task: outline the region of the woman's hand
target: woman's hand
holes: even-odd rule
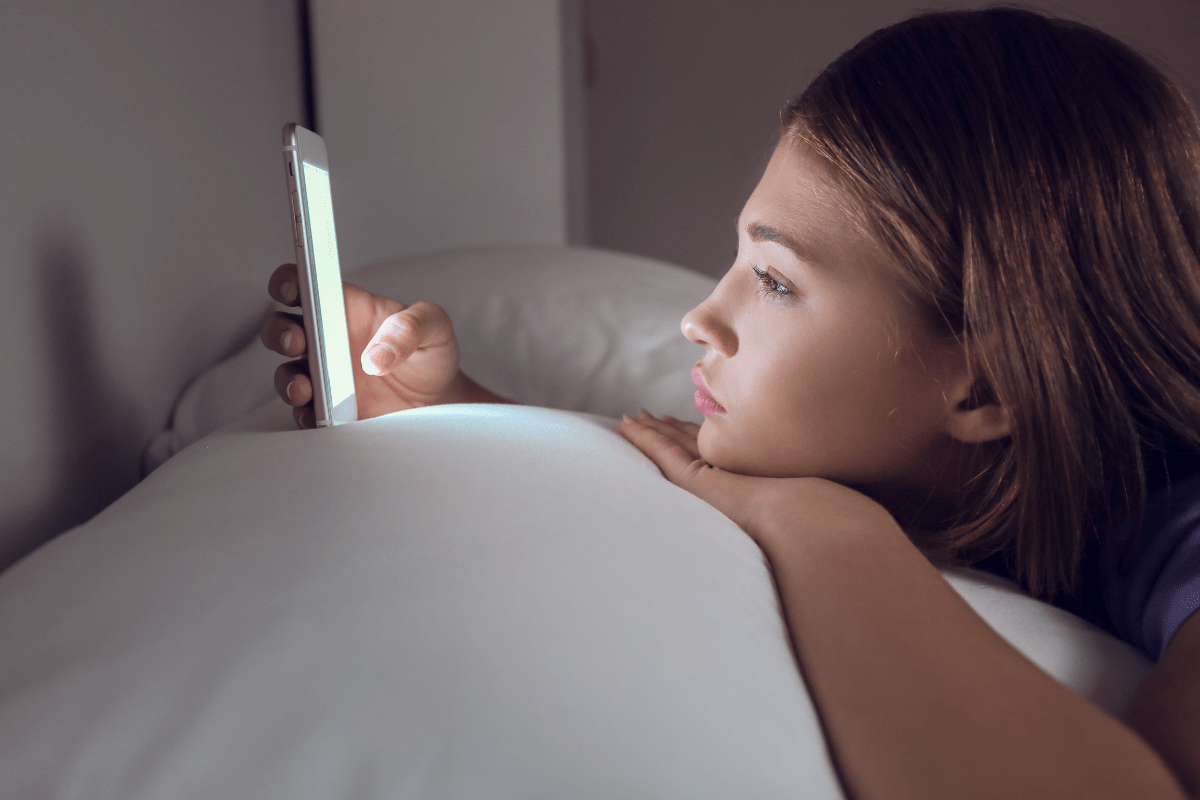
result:
[[[659,419],[642,410],[634,417],[624,416],[620,430],[621,434],[653,462],[668,480],[705,500],[749,532],[752,526],[753,509],[759,506],[754,497],[763,487],[761,482],[768,479],[757,479],[728,472],[711,466],[701,458],[697,444],[699,425],[669,416]]]
[[[871,498],[841,484],[818,478],[778,478],[746,476],[726,471],[710,465],[701,458],[697,444],[699,425],[670,417],[656,418],[643,410],[635,417],[624,417],[621,434],[653,461],[667,479],[709,503],[735,522],[756,541],[771,561],[786,557],[786,551],[802,536],[836,536],[852,530],[882,526],[899,532],[898,526],[886,509]]]
[[[504,400],[479,387],[458,369],[459,351],[451,321],[445,311],[432,303],[418,302],[410,306],[372,294],[347,282],[343,287],[359,419],[365,419],[400,410],[448,402],[492,402]],[[295,409],[293,413],[299,428],[313,428],[315,421],[306,352],[307,344],[301,315],[273,311],[265,316],[260,329],[261,340],[267,348],[298,360],[282,363],[275,373],[275,387],[281,398]],[[300,306],[297,267],[286,263],[273,272],[268,285],[269,296],[289,307]]]

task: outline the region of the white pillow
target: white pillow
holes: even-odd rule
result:
[[[523,403],[615,416],[645,407],[658,414],[702,421],[692,404],[691,368],[703,351],[685,339],[678,328],[683,315],[710,294],[717,281],[680,267],[643,257],[588,248],[530,245],[464,248],[438,251],[381,263],[346,277],[373,292],[408,303],[426,299],[446,307],[454,322],[464,369],[487,387]],[[271,375],[282,359],[255,340],[234,357],[205,372],[191,384],[175,406],[170,427],[152,442],[143,458],[146,473],[189,444],[275,398]]]
[[[277,402],[250,425],[264,432],[216,433],[175,457],[89,524],[63,535],[0,577],[0,742],[0,797],[209,798],[731,797],[839,796],[817,723],[793,661],[763,558],[751,541],[714,509],[671,485],[603,419],[533,407],[439,406],[320,431],[292,431],[287,409]]]
[[[716,510],[668,482],[602,418],[540,408],[468,405],[426,408],[320,431],[293,431],[287,407],[276,401],[240,425],[195,443],[90,522],[60,537],[0,577],[0,796],[7,798],[271,798],[778,797],[835,798],[841,795],[814,711],[798,674],[765,560],[750,539]],[[1119,710],[1148,665],[1132,648],[1055,609],[978,576],[955,574],[951,581],[982,615],[1054,676],[1111,710]]]

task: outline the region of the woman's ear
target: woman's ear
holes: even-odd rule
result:
[[[981,381],[966,381],[965,390],[961,390],[947,423],[947,432],[956,440],[969,444],[979,444],[1004,438],[1011,435],[1013,426],[1012,414],[999,403],[989,388]]]

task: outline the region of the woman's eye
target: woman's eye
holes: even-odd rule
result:
[[[760,294],[775,299],[782,299],[786,298],[791,294],[791,290],[772,277],[769,273],[756,266],[751,266],[757,278]]]

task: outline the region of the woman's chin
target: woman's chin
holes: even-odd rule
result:
[[[760,470],[767,465],[758,463],[746,453],[739,452],[737,448],[730,447],[717,436],[711,425],[706,422],[701,427],[697,440],[697,447],[701,459],[713,467],[738,474],[755,476],[763,474]]]
[[[731,446],[716,436],[709,426],[702,426],[697,439],[697,447],[701,459],[712,466],[728,472],[753,477],[778,478],[823,477],[807,465],[795,464],[790,462],[778,463],[762,458],[760,453],[748,452],[743,448]]]

